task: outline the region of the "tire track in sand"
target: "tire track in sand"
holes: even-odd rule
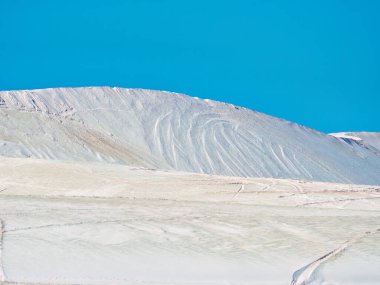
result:
[[[3,240],[4,228],[5,228],[3,220],[0,219],[0,282],[5,282],[6,277],[5,274],[3,267],[3,261],[2,257],[3,247]]]
[[[293,273],[291,285],[305,285],[312,284],[315,275],[318,269],[324,264],[330,260],[336,258],[340,254],[344,252],[348,247],[364,238],[365,237],[380,231],[380,229],[375,229],[377,230],[367,232],[361,235],[354,237],[347,241],[337,248],[331,251],[314,261],[299,269]]]

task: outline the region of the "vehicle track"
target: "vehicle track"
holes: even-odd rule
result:
[[[356,236],[347,241],[337,248],[331,251],[314,261],[303,267],[299,269],[293,273],[291,285],[307,285],[312,284],[316,274],[317,270],[324,264],[332,259],[337,257],[345,251],[348,247],[364,238],[365,237],[380,231],[380,229],[375,229],[377,230],[365,232],[364,234]]]
[[[243,185],[245,184],[241,184],[240,188],[238,190],[234,195],[232,199],[233,200],[243,191],[244,191],[245,186]]]
[[[5,227],[4,223],[2,219],[0,219],[0,282],[4,282],[6,279],[6,277],[3,266],[2,254],[3,250],[3,236],[5,231]]]

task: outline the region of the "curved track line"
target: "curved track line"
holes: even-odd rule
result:
[[[3,220],[0,219],[0,282],[4,282],[6,278],[5,273],[3,267],[2,255],[3,247],[3,235],[5,231],[4,228],[4,224]]]
[[[232,198],[232,200],[236,198],[244,189],[245,188],[244,184],[241,184],[240,188],[238,190],[234,195]]]
[[[270,184],[268,184],[261,189],[260,188],[260,192],[266,191],[276,185],[276,181],[271,181]]]
[[[293,187],[296,191],[297,192],[301,194],[305,194],[306,193],[303,188],[299,185],[297,185],[297,182],[294,182],[290,181],[288,182],[291,187]]]
[[[380,228],[376,230],[371,232],[366,232],[365,234],[353,237],[353,238],[347,241],[339,247],[333,250],[314,261],[307,265],[299,269],[293,273],[291,285],[307,285],[313,283],[313,278],[316,271],[324,264],[330,260],[336,257],[343,252],[350,246],[363,238],[380,230]]]

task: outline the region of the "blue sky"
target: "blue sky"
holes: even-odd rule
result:
[[[144,88],[175,91],[199,97],[229,102],[300,123],[325,132],[348,131],[380,131],[380,0],[324,0],[312,1],[272,0],[196,1],[162,0],[86,1],[82,0],[40,1],[0,0],[0,90],[74,86],[96,86],[103,85]]]

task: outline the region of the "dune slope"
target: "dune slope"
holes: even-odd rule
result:
[[[0,92],[0,154],[5,156],[43,158],[66,160],[99,161],[113,162],[136,166],[232,176],[285,178],[367,184],[380,184],[380,156],[359,144],[349,144],[335,137],[324,134],[288,121],[229,104],[207,100],[203,100],[175,93],[148,90],[101,87],[91,88],[65,88]]]

